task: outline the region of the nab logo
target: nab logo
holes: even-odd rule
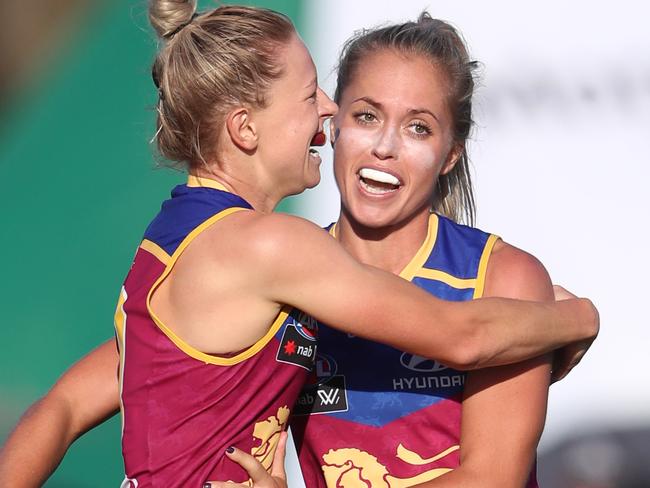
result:
[[[318,333],[318,322],[312,317],[302,312],[298,316],[298,320],[294,319],[294,325],[298,333],[303,337],[311,341],[316,341]]]
[[[310,317],[302,313],[297,321],[294,316],[290,316],[285,322],[285,326],[276,356],[277,361],[295,365],[304,368],[313,373],[313,368],[315,361],[317,352],[316,335],[317,328],[309,321]]]
[[[447,369],[448,367],[434,360],[432,360],[408,353],[403,353],[400,358],[400,363],[407,369],[418,372],[438,372]]]

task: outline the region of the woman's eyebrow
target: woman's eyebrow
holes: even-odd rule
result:
[[[440,119],[430,110],[426,108],[412,108],[407,111],[408,115],[428,114],[432,117],[440,124]],[[381,110],[384,108],[382,104],[372,98],[367,96],[363,96],[356,99],[351,102],[354,103],[361,101],[365,102]]]
[[[317,85],[317,79],[315,76],[309,83],[305,85],[304,89],[307,90],[313,90]]]
[[[352,103],[355,103],[360,101],[364,101],[369,104],[374,106],[381,110],[384,106],[379,102],[367,96],[363,96],[352,101]]]
[[[422,113],[431,115],[440,125],[440,121],[439,119],[431,110],[424,108],[414,108],[408,110],[408,114],[411,115],[415,115],[422,114]]]

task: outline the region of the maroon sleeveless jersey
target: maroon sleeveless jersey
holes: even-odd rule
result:
[[[176,187],[148,228],[121,291],[115,318],[117,340],[120,354],[120,383],[123,426],[122,445],[126,476],[122,486],[126,488],[165,487],[201,487],[206,480],[247,482],[248,474],[224,455],[225,449],[232,445],[252,454],[269,470],[280,433],[286,426],[290,411],[313,364],[316,352],[316,329],[314,321],[297,311],[286,308],[278,315],[267,334],[251,347],[231,357],[219,357],[196,350],[177,337],[155,314],[150,305],[151,295],[170,272],[178,258],[195,237],[212,224],[234,212],[252,208],[244,199],[225,191],[214,181],[190,177],[188,184]]]

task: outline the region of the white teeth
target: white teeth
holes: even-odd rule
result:
[[[369,193],[376,194],[384,194],[389,193],[396,190],[392,189],[386,188],[382,188],[374,186],[373,186],[367,183],[362,179],[360,183],[365,190]]]
[[[388,173],[374,169],[368,168],[363,168],[359,171],[359,175],[364,179],[392,185],[399,186],[400,182],[396,177]]]
[[[310,149],[309,154],[309,160],[313,163],[321,164],[321,157],[318,151]]]

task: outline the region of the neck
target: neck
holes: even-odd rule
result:
[[[266,192],[258,185],[249,183],[256,179],[239,177],[236,172],[228,171],[227,165],[222,164],[220,165],[212,165],[208,167],[196,167],[191,170],[189,174],[202,178],[210,179],[218,182],[222,185],[230,192],[239,196],[245,200],[257,211],[264,213],[271,213],[281,200],[282,196],[276,196]]]
[[[429,225],[429,209],[418,213],[408,220],[395,225],[377,228],[368,227],[354,220],[345,209],[342,209],[336,228],[336,237],[346,250],[361,262],[396,274],[400,273],[413,258],[426,239]]]

